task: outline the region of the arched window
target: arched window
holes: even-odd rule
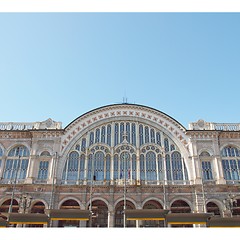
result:
[[[85,156],[83,153],[80,157],[80,171],[79,180],[84,180],[84,176],[85,166]]]
[[[130,165],[130,154],[127,152],[122,152],[120,155],[120,180],[121,178],[124,179],[128,179],[129,177],[129,173],[128,175],[130,168],[131,170]]]
[[[183,180],[183,169],[181,155],[179,152],[176,152],[172,153],[172,174],[173,180]]]
[[[94,132],[90,132],[90,139],[89,146],[91,146],[94,142]]]
[[[170,156],[168,154],[165,156],[166,164],[166,170],[167,180],[172,180],[171,171]]]
[[[154,129],[151,129],[150,133],[151,135],[151,143],[155,143],[155,133]]]
[[[127,141],[130,142],[131,142],[130,139],[130,124],[128,121],[126,124],[126,129]]]
[[[50,157],[51,156],[49,152],[48,151],[44,151],[39,155],[45,157]]]
[[[224,173],[224,178],[227,180],[240,180],[239,176],[240,166],[240,150],[235,147],[227,146],[229,147],[225,147],[222,151],[222,165]]]
[[[164,176],[163,161],[162,157],[159,153],[158,158],[158,169],[159,179],[160,181],[164,180]]]
[[[82,141],[81,147],[81,151],[85,152],[86,146],[86,138],[83,138]]]
[[[101,142],[104,143],[105,143],[105,135],[106,133],[105,126],[102,126],[101,137]]]
[[[211,158],[210,154],[206,151],[204,151],[200,154],[200,158],[202,170],[202,174],[203,180],[211,180],[213,179],[212,168],[211,161],[210,157]]]
[[[135,147],[136,145],[136,124],[134,123],[132,123],[132,143]]]
[[[125,131],[124,127],[124,123],[121,123],[120,126],[120,143],[124,142],[123,141],[123,135],[125,134],[124,129]]]
[[[149,129],[146,125],[145,130],[145,143],[149,143]]]
[[[65,165],[63,176],[63,180],[69,180],[76,181],[78,177],[78,169],[79,159],[79,155],[76,151],[69,153],[69,157]]]
[[[119,137],[118,139],[119,133],[119,125],[117,122],[115,125],[115,132],[114,145],[115,146],[119,144]]]
[[[141,154],[140,157],[140,180],[145,180],[145,160],[144,162],[145,159],[143,154]]]
[[[167,138],[165,138],[164,141],[164,147],[166,152],[169,152],[169,142]]]
[[[157,144],[161,146],[161,136],[160,132],[157,132],[156,135]]]
[[[111,145],[111,125],[108,125],[107,128],[107,143],[110,147]]]
[[[25,179],[28,167],[29,157],[29,150],[24,146],[19,146],[10,150],[10,151],[7,158],[3,178],[6,179]]]
[[[144,144],[143,139],[143,125],[139,125],[139,140],[140,146]]]
[[[137,169],[136,156],[134,153],[132,156],[132,179],[136,180],[136,173]]]
[[[116,155],[118,154],[114,155],[114,180],[117,180],[119,178],[118,173],[119,172],[118,169],[118,155]]]
[[[99,143],[100,141],[100,129],[98,129],[100,128],[96,129],[96,132],[95,137],[96,135],[95,139],[95,143]]]
[[[147,179],[145,180],[153,181],[157,180],[157,174],[156,169],[157,171],[156,164],[156,154],[154,152],[150,151],[151,152],[147,152],[146,157],[146,177]]]
[[[87,172],[88,170],[87,175],[87,179],[89,180],[93,180],[93,175],[92,177],[93,173],[92,175],[93,167],[93,156],[91,153],[88,158],[88,168]]]
[[[95,178],[97,181],[101,181],[104,180],[104,153],[100,151],[99,151],[97,152],[96,152],[94,160],[94,170],[93,168]]]
[[[110,181],[108,180],[110,180],[110,176],[111,164],[111,156],[108,154],[106,157],[106,180]]]

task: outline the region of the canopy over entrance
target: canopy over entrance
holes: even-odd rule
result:
[[[75,220],[84,221],[89,220],[91,212],[88,210],[70,209],[49,209],[44,211],[46,212],[46,213],[51,220]]]
[[[166,220],[168,224],[175,224],[173,225],[182,224],[206,224],[206,223],[213,214],[209,213],[171,213],[166,216]]]
[[[48,216],[45,214],[31,213],[27,214],[21,213],[3,213],[1,214],[7,217],[7,222],[10,224],[48,224]]]
[[[166,215],[169,211],[170,210],[156,209],[145,209],[131,210],[129,209],[125,211],[126,219],[129,220],[165,220]]]
[[[240,217],[226,217],[222,218],[218,217],[214,217],[210,219],[207,224],[207,227],[240,227]]]

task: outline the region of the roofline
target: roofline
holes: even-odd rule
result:
[[[124,105],[135,106],[148,108],[150,109],[158,112],[165,115],[174,121],[182,127],[185,131],[187,130],[182,124],[172,117],[165,113],[157,109],[147,106],[139,104],[125,103],[118,104],[120,103],[116,104],[111,104],[99,107],[98,107],[83,114],[79,116],[69,123],[64,129],[65,130],[74,122],[78,119],[84,116],[85,115],[86,115],[97,110],[98,110],[102,109],[106,107],[117,106],[122,106]]]

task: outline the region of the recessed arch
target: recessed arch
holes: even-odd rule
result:
[[[61,176],[61,169],[63,169],[64,163],[68,153],[76,145],[81,146],[77,142],[81,137],[86,136],[87,133],[95,129],[100,130],[102,125],[106,126],[112,123],[113,121],[134,122],[134,118],[139,124],[140,122],[149,127],[149,143],[156,140],[151,134],[153,134],[153,130],[157,129],[162,132],[164,136],[167,136],[173,140],[181,153],[185,160],[186,164],[189,174],[191,174],[189,170],[191,162],[188,157],[189,157],[189,151],[187,146],[188,142],[188,139],[185,133],[186,129],[177,121],[166,114],[155,109],[148,107],[140,105],[130,104],[115,104],[95,109],[86,113],[72,121],[65,129],[65,133],[63,137],[61,149],[62,153],[62,156],[59,162],[57,173]],[[93,144],[95,141],[93,138]],[[103,134],[107,134],[106,132]]]

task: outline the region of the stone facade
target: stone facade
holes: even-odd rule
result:
[[[61,123],[49,119],[43,122],[27,123],[0,123],[0,162],[0,211],[8,211],[11,199],[17,201],[13,204],[13,210],[21,212],[37,212],[44,209],[75,208],[86,209],[90,207],[93,212],[99,207],[99,212],[93,220],[93,225],[107,227],[122,226],[121,211],[124,207],[137,209],[150,208],[162,208],[169,209],[173,212],[213,212],[222,216],[239,215],[238,207],[240,199],[239,189],[240,151],[240,124],[225,124],[209,123],[202,120],[189,124],[189,130],[174,119],[161,111],[144,106],[132,104],[116,104],[99,108],[82,115],[63,128]],[[22,193],[32,197],[29,206],[20,205]],[[134,223],[127,221],[130,226],[143,226],[160,223],[148,223],[141,221]],[[88,226],[89,222],[81,222],[79,226]],[[26,154],[20,153],[23,149],[27,149]],[[55,222],[55,227],[61,223]],[[75,224],[67,222],[61,224]]]

